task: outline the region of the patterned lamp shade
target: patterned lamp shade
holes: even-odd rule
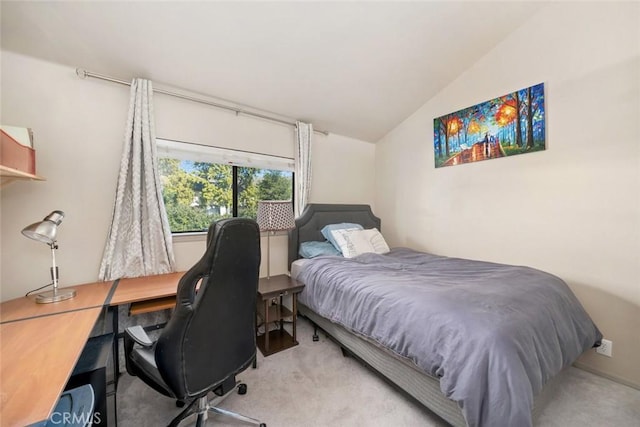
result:
[[[276,231],[287,230],[295,228],[293,209],[291,201],[258,201],[257,221],[261,231]]]

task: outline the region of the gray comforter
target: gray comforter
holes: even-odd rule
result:
[[[531,268],[444,257],[418,252],[405,248],[396,248],[386,255],[364,254],[355,258],[327,257],[316,258],[307,263],[297,278],[306,285],[298,300],[320,315],[380,344],[414,363],[422,370],[440,379],[440,388],[445,395],[458,403],[469,426],[530,426],[533,397],[549,379],[601,339],[601,334],[572,292],[562,280],[550,274]]]

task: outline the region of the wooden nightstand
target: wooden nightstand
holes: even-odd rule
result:
[[[258,289],[258,301],[256,325],[257,344],[264,357],[297,345],[296,334],[297,294],[303,290],[304,285],[286,275],[278,275],[268,278],[260,278]],[[292,335],[284,329],[284,320],[288,317],[292,317]],[[283,296],[291,296],[291,311],[283,305]],[[279,328],[269,331],[270,322],[279,322]],[[258,335],[258,327],[261,323],[265,325],[265,334]]]

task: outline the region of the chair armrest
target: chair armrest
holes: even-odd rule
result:
[[[129,374],[133,376],[137,376],[137,370],[130,360],[133,349],[136,343],[146,348],[152,347],[153,343],[148,336],[142,327],[140,325],[131,327],[125,329],[123,338],[124,346],[126,369]]]
[[[131,327],[125,329],[125,333],[138,344],[144,347],[152,347],[153,343],[145,331],[141,326],[138,325]]]

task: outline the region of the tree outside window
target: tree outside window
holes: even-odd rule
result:
[[[287,171],[242,167],[216,163],[195,162],[170,158],[159,158],[163,197],[172,233],[206,231],[212,221],[233,216],[256,219],[258,200],[291,200],[293,191],[293,172]],[[237,198],[237,208],[234,213],[234,197]]]

